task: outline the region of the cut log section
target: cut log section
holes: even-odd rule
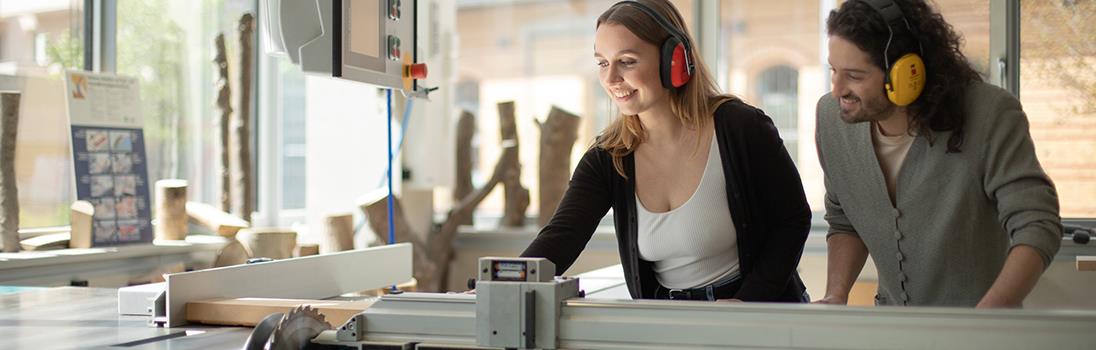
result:
[[[530,203],[529,190],[521,185],[521,171],[519,143],[516,124],[514,101],[498,103],[500,136],[503,143],[511,142],[514,150],[512,153],[504,152],[504,154],[511,155],[514,159],[506,161],[508,168],[504,170],[502,181],[504,189],[504,211],[502,221],[502,226],[525,226],[525,213]]]
[[[235,237],[239,230],[249,227],[248,223],[242,219],[233,215],[220,210],[208,204],[197,202],[186,202],[186,211],[189,218],[193,221],[215,232],[221,236],[230,238]]]
[[[79,200],[73,203],[70,208],[71,212],[71,233],[70,237],[69,248],[90,248],[92,245],[92,237],[94,210],[94,205],[87,201]]]
[[[554,213],[568,186],[568,181],[570,177],[572,148],[578,136],[579,116],[572,114],[553,105],[545,122],[539,125],[541,131],[539,164],[538,169],[539,180],[538,203],[538,225],[545,226]]]
[[[155,204],[157,222],[154,228],[155,240],[185,240],[187,233],[187,213],[186,209],[187,191],[187,181],[178,179],[166,179],[155,182],[156,195]]]
[[[233,110],[231,106],[231,88],[229,82],[228,64],[224,39],[224,33],[219,33],[215,39],[215,47],[216,53],[213,61],[217,67],[218,79],[215,84],[218,91],[216,106],[218,111],[220,161],[219,167],[221,186],[220,207],[222,211],[232,211],[231,192],[231,172],[230,153],[231,117]]]
[[[354,234],[353,217],[353,213],[336,213],[326,216],[324,222],[325,234],[328,244],[328,252],[336,252],[354,249],[353,234]]]
[[[250,228],[241,230],[238,239],[247,246],[253,257],[264,257],[274,259],[282,259],[291,258],[296,245],[296,241],[297,233],[293,230],[282,228]]]
[[[474,166],[473,161],[473,151],[472,140],[476,131],[475,116],[467,111],[462,111],[457,122],[456,138],[455,173],[455,183],[452,197],[454,202],[458,202],[474,190],[472,179],[472,174]],[[474,224],[473,218],[469,217],[465,222],[461,222],[462,225],[470,225]]]
[[[299,257],[317,255],[319,254],[319,244],[313,243],[298,243],[297,247],[294,253],[294,257]]]
[[[0,236],[2,236],[3,252],[18,252],[20,248],[19,233],[19,208],[15,168],[15,153],[17,142],[18,123],[20,110],[20,93],[14,92],[0,92]]]
[[[251,256],[250,252],[247,249],[240,241],[235,238],[231,238],[227,244],[218,251],[212,267],[219,267],[236,265],[246,263]]]
[[[238,24],[240,45],[238,51],[239,55],[238,85],[240,91],[237,95],[236,112],[233,116],[232,131],[232,152],[234,156],[232,162],[232,197],[233,213],[250,222],[250,217],[254,208],[253,183],[251,153],[251,102],[253,57],[252,59],[254,19],[251,14],[245,13],[240,19]]]

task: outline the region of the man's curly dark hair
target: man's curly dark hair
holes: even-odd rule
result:
[[[973,82],[983,80],[971,66],[961,51],[962,38],[944,18],[923,0],[893,0],[899,7],[914,33],[907,29],[903,22],[893,26],[894,36],[887,54],[888,62],[893,62],[906,53],[918,53],[922,49],[921,55],[925,63],[926,85],[921,95],[907,107],[914,127],[922,135],[933,141],[933,131],[953,131],[947,142],[947,153],[959,152],[963,142],[965,109],[963,105],[964,89]],[[883,56],[888,37],[887,23],[871,6],[862,1],[849,0],[829,14],[826,24],[828,35],[835,35],[847,40],[870,55],[872,62],[885,72]]]

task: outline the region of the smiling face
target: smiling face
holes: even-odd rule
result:
[[[871,63],[870,56],[851,42],[837,35],[830,35],[829,40],[829,63],[831,67],[832,83],[832,95],[840,101],[841,118],[848,123],[856,123],[868,121],[881,121],[892,115],[896,106],[886,98],[884,88],[884,72],[877,66]]]
[[[661,85],[659,74],[659,55],[656,46],[642,40],[622,25],[607,22],[599,26],[595,38],[595,61],[599,68],[599,79],[602,86],[624,115],[637,115],[653,108],[669,106],[669,91]]]

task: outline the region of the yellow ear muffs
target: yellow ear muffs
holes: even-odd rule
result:
[[[891,66],[886,84],[886,91],[889,100],[896,105],[901,106],[906,106],[914,102],[919,96],[923,90],[925,85],[925,66],[922,59],[918,54],[910,53],[902,56]]]

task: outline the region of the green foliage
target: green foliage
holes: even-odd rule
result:
[[[46,49],[46,54],[48,59],[51,64],[58,64],[65,68],[80,68],[83,61],[83,42],[82,38],[74,38],[68,31],[64,31],[53,41],[47,44]]]

